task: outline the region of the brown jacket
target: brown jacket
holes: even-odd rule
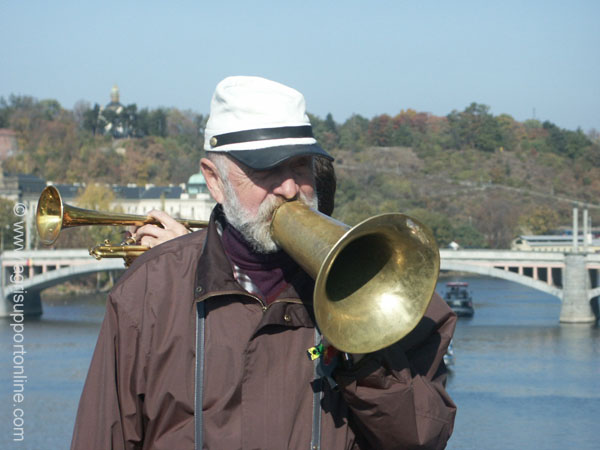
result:
[[[266,308],[261,300],[243,290],[235,279],[212,221],[208,230],[193,233],[158,246],[137,259],[109,294],[106,313],[80,402],[71,449],[76,450],[138,449],[181,450],[194,448],[195,303],[203,300],[206,310],[205,355],[203,413],[204,449],[309,449],[312,429],[313,365],[305,351],[314,344],[314,323],[311,303],[312,281],[302,272],[275,301]],[[362,449],[443,448],[452,432],[456,408],[444,388],[446,374],[442,359],[454,329],[456,317],[436,294],[425,316],[415,330],[397,344],[366,357],[350,370],[338,370],[335,377],[340,387],[336,391],[323,382],[321,449]]]

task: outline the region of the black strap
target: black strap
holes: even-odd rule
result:
[[[313,137],[312,128],[309,124],[304,126],[292,126],[247,130],[222,134],[213,136],[210,141],[211,148],[216,148],[224,145],[247,142],[276,139],[293,138]]]
[[[202,450],[203,446],[203,426],[202,413],[203,391],[204,367],[204,360],[205,346],[204,342],[205,326],[205,309],[204,302],[197,302],[196,342],[195,384],[195,400],[194,409],[195,431],[195,450]]]
[[[318,368],[321,358],[316,358],[314,362],[313,397],[313,407],[312,428],[311,445],[310,450],[320,450],[321,436],[321,402],[323,391],[323,379],[319,372]],[[315,346],[318,346],[322,341],[318,328],[315,327]]]

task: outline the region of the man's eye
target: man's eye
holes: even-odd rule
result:
[[[267,178],[269,174],[269,170],[253,170],[252,172],[248,174],[250,178],[258,180],[263,180]]]
[[[292,163],[291,169],[295,171],[296,172],[305,171],[309,170],[311,166],[310,161],[310,159],[306,158],[308,159],[303,159],[296,161],[293,165]]]

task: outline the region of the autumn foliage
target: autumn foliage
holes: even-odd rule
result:
[[[550,232],[553,227],[569,225],[573,199],[594,206],[600,196],[600,136],[597,131],[565,130],[548,121],[528,120],[520,123],[507,114],[492,115],[489,106],[473,103],[461,111],[455,110],[442,117],[405,108],[395,115],[382,114],[368,119],[356,113],[340,124],[329,114],[323,119],[310,114],[314,133],[320,144],[335,156],[338,186],[334,216],[350,225],[377,213],[394,210],[415,214],[432,227],[442,246],[454,240],[467,247],[506,247],[516,234],[527,232]],[[172,108],[139,111],[135,105],[126,106],[128,137],[117,139],[98,128],[96,107],[80,101],[71,112],[55,101],[13,96],[0,100],[0,127],[16,130],[20,151],[2,163],[5,172],[34,174],[44,179],[62,183],[147,184],[183,183],[198,170],[202,154],[204,115]],[[598,207],[589,212],[595,224],[599,221]]]

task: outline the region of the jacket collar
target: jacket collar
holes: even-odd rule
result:
[[[225,220],[221,205],[216,205],[212,212],[207,229],[204,247],[198,263],[196,274],[195,299],[200,302],[210,297],[228,294],[250,295],[240,285],[234,277],[232,266],[225,252],[218,228],[218,221]],[[312,293],[314,286],[313,280],[304,272],[300,272],[281,293],[278,299],[291,301],[295,300],[307,304],[312,304]]]
[[[230,292],[239,291],[243,291],[235,279],[230,262],[225,253],[217,227],[217,222],[223,214],[221,206],[217,205],[212,211],[206,233],[206,237],[203,252],[197,265],[195,295],[196,299],[205,297],[221,291],[226,291]]]

